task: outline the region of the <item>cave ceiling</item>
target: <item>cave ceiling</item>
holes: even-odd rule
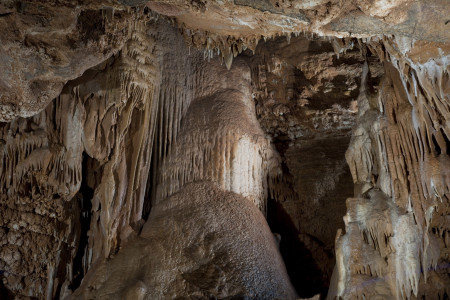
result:
[[[450,4],[448,0],[32,0],[4,0],[0,2],[0,299],[445,299],[450,296]]]

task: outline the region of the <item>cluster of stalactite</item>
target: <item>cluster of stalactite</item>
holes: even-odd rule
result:
[[[177,191],[187,183],[200,180],[211,180],[216,182],[224,189],[238,193],[252,200],[261,211],[266,212],[266,202],[269,185],[267,178],[277,176],[279,163],[276,153],[263,133],[256,118],[250,95],[250,76],[243,76],[239,73],[248,74],[245,70],[246,65],[243,60],[239,60],[236,67],[231,70],[227,77],[218,82],[214,76],[222,69],[216,61],[206,64],[197,64],[195,99],[189,107],[183,121],[183,128],[178,134],[177,142],[172,148],[163,162],[158,179],[156,204]]]
[[[0,265],[6,289],[16,295],[44,298],[66,297],[75,289],[94,263],[115,254],[129,238],[139,232],[152,205],[158,204],[189,182],[201,180],[215,180],[223,189],[240,193],[265,213],[270,173],[276,177],[278,164],[277,156],[257,123],[249,90],[250,76],[240,83],[241,74],[237,74],[227,82],[217,81],[213,70],[205,73],[206,67],[202,52],[192,49],[191,55],[178,30],[170,25],[170,20],[158,18],[150,12],[144,17],[129,24],[130,38],[119,52],[101,64],[85,72],[81,77],[66,84],[60,96],[39,114],[27,119],[19,118],[1,125],[1,204],[4,217],[1,224],[2,239]],[[210,102],[221,95],[221,101]],[[186,119],[183,129],[181,119]]]
[[[165,57],[168,42],[156,44],[155,39],[163,40],[162,36],[176,34],[176,30],[168,27],[162,20],[157,25],[151,13],[145,19],[133,22],[129,27],[131,37],[118,54],[98,66],[89,70],[78,79],[68,83],[59,97],[40,113],[28,119],[19,118],[1,126],[0,179],[2,216],[1,225],[2,240],[0,264],[6,288],[15,294],[43,298],[51,298],[61,295],[74,288],[72,282],[76,272],[86,273],[93,262],[116,252],[127,236],[140,228],[155,136],[162,141],[157,144],[166,148],[173,138],[167,134],[170,122],[173,128],[179,127],[179,121],[184,110],[174,111],[174,101],[178,101],[180,107],[187,102],[185,92],[191,84],[181,72],[164,72],[160,70],[190,70],[184,67],[187,57],[173,52],[171,57]],[[82,212],[89,216],[87,236],[80,236],[80,205],[82,201],[90,203],[92,209]],[[76,255],[81,255],[82,270],[74,270],[72,263]],[[178,113],[178,123],[174,124],[167,118]],[[83,249],[78,249],[80,239],[87,239]],[[87,199],[83,189],[91,190],[91,198]],[[153,23],[153,31],[147,32],[149,22]],[[180,52],[184,45],[180,39]]]
[[[176,298],[180,296],[206,298],[235,297],[240,298],[248,295],[260,299],[269,299],[279,297],[295,299],[295,292],[290,283],[274,238],[264,218],[269,179],[277,169],[278,160],[257,122],[250,100],[250,82],[249,69],[243,60],[238,60],[229,72],[215,60],[208,63],[196,62],[194,76],[194,96],[187,110],[176,138],[176,142],[169,146],[160,164],[156,184],[156,194],[151,204],[152,209],[140,235],[129,239],[119,252],[110,259],[99,260],[88,273],[79,289],[73,294],[72,299],[108,296],[112,299]],[[222,74],[219,81],[213,74]]]
[[[287,105],[276,105],[267,77],[282,79],[283,64],[274,57],[246,66],[249,58],[238,58],[231,69],[232,59],[247,49],[255,51],[261,36],[233,37],[184,28],[176,29],[171,21],[144,9],[142,16],[123,27],[114,47],[122,49],[106,60],[106,54],[88,64],[90,69],[78,78],[67,83],[58,97],[41,110],[49,95],[37,106],[24,113],[5,104],[0,106],[0,119],[10,123],[0,123],[0,257],[0,293],[4,289],[15,295],[49,299],[70,296],[94,265],[101,269],[131,240],[137,241],[139,251],[147,249],[137,237],[153,205],[162,211],[181,201],[179,193],[188,184],[198,181],[207,181],[190,189],[185,193],[208,207],[206,200],[208,193],[221,197],[250,201],[263,213],[267,212],[267,197],[283,202],[300,195],[289,188],[280,168],[280,158],[255,117],[265,109],[252,101],[271,101],[271,113],[282,119],[290,111]],[[293,74],[299,71],[312,83],[298,94],[297,107],[308,105],[309,90],[326,90],[332,85],[321,84],[337,76],[345,76],[351,93],[359,84],[349,75],[352,71],[362,74],[357,106],[335,107],[324,112],[305,113],[306,125],[302,127],[293,119],[286,118],[288,125],[287,136],[293,140],[304,136],[313,137],[320,126],[331,135],[338,132],[345,138],[357,115],[357,120],[346,156],[355,185],[355,196],[347,200],[344,235],[340,229],[336,237],[336,264],[328,296],[347,299],[444,297],[449,294],[448,268],[450,251],[450,163],[449,92],[448,55],[443,54],[444,45],[434,43],[430,45],[407,38],[376,37],[364,40],[329,38],[327,44],[336,54],[320,53],[288,70]],[[368,88],[369,73],[378,68],[369,62],[360,67],[360,56],[350,52],[351,68],[335,68],[332,75],[318,72],[314,65],[319,61],[322,69],[334,66],[356,43],[364,55],[376,55],[384,64],[384,74],[377,92]],[[336,189],[339,180],[330,176],[305,191],[313,190],[315,197],[306,198],[317,204],[325,193]],[[129,299],[137,299],[150,293],[139,279],[130,289]],[[274,239],[257,214],[253,217],[264,225],[264,240],[271,254],[277,255]],[[289,297],[295,296],[278,255],[277,268]],[[114,10],[101,10],[103,21],[110,27],[115,16]],[[332,173],[343,174],[344,164],[340,161],[329,168]],[[140,264],[130,264],[129,268],[138,278]],[[220,56],[229,73],[217,62],[205,63]],[[304,243],[315,244],[307,234],[298,238]],[[195,187],[205,190],[206,195],[196,194]],[[92,287],[86,282],[86,289],[78,292],[89,293]],[[96,273],[92,271],[90,277],[95,282]],[[286,99],[294,94],[286,91]],[[317,250],[318,256],[328,255]]]
[[[385,72],[377,94],[372,93],[362,85],[358,102],[359,108],[357,124],[346,156],[355,182],[355,198],[347,199],[347,214],[344,219],[346,226],[344,236],[340,230],[336,238],[336,256],[337,262],[329,298],[337,296],[347,299],[364,299],[378,297],[389,299],[406,299],[413,298],[440,299],[449,294],[448,264],[449,260],[449,230],[448,219],[450,203],[449,185],[450,177],[449,139],[450,131],[448,120],[450,116],[448,92],[449,81],[447,65],[448,56],[440,54],[428,57],[430,49],[420,42],[405,38],[385,38],[368,43],[369,49],[383,60]],[[366,80],[368,69],[366,64],[362,81]],[[438,49],[444,45],[436,44],[432,48]]]

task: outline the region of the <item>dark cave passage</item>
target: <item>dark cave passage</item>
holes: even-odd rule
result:
[[[293,285],[300,297],[311,297],[319,293],[321,294],[326,293],[327,287],[327,283],[323,281],[322,274],[310,251],[298,237],[298,232],[290,217],[283,208],[281,204],[270,198],[268,204],[268,221],[272,231],[281,235],[280,248],[280,252],[285,263],[288,274]]]
[[[277,147],[284,158],[283,174],[287,182],[285,189],[287,194],[294,195],[282,202],[272,198],[268,198],[268,212],[267,219],[272,232],[281,234],[280,250],[292,283],[296,289],[300,297],[311,297],[320,293],[322,298],[326,296],[335,262],[334,243],[334,238],[339,227],[344,229],[343,217],[346,213],[346,199],[353,196],[354,185],[348,166],[345,160],[345,154],[349,141],[349,136],[332,138],[333,142],[330,145],[330,139],[308,141],[289,147],[278,144]]]
[[[75,197],[79,203],[80,211],[80,230],[78,250],[73,260],[73,279],[72,283],[69,287],[72,291],[79,287],[86,271],[86,267],[85,263],[88,246],[88,238],[89,240],[88,232],[90,227],[92,212],[92,201],[94,194],[94,189],[88,185],[88,175],[92,170],[94,159],[90,158],[86,153],[83,153],[82,174],[82,180],[80,190]]]

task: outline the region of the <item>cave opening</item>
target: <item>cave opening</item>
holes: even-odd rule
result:
[[[326,283],[322,278],[322,273],[312,256],[311,252],[299,238],[297,230],[289,215],[279,202],[269,197],[268,202],[268,210],[267,219],[272,232],[280,235],[279,250],[285,264],[290,280],[300,297],[312,297],[317,294],[323,294],[327,292]]]

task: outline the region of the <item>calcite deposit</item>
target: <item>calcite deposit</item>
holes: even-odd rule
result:
[[[449,2],[445,0],[281,0],[161,0],[157,1],[139,0],[5,0],[0,2],[0,299],[399,299],[448,299],[450,292],[450,35]]]
[[[411,39],[387,39],[382,42],[385,47],[384,60],[385,73],[378,94],[372,94],[362,85],[358,99],[359,106],[358,123],[346,154],[355,184],[355,197],[347,199],[346,235],[339,231],[336,237],[336,255],[337,261],[333,286],[329,294],[329,299],[336,295],[344,298],[377,297],[400,299],[414,297],[448,298],[450,283],[448,275],[448,259],[449,169],[448,134],[449,94],[442,91],[449,88],[448,69],[439,69],[442,58],[443,50],[439,51],[440,55],[423,63],[412,60],[411,54],[419,50]],[[361,284],[371,278],[378,278],[374,287]],[[367,65],[361,82],[366,82]]]
[[[80,287],[69,299],[91,298],[126,299],[167,299],[186,298],[207,299],[216,298],[295,299],[295,292],[290,283],[276,244],[276,238],[272,235],[263,215],[252,202],[240,195],[220,189],[214,182],[201,181],[188,184],[181,190],[154,207],[139,237],[133,239],[110,261],[104,260],[93,266]]]

